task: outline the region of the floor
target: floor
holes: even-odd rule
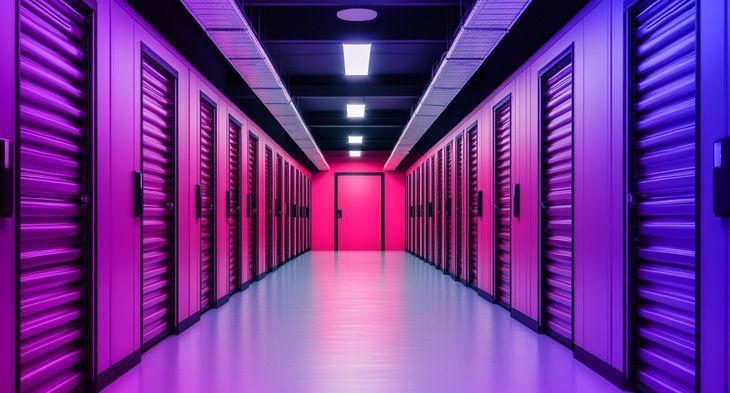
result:
[[[207,312],[196,325],[180,335],[168,338],[144,354],[141,364],[110,385],[104,392],[298,392],[311,393],[390,392],[612,392],[619,390],[597,374],[575,360],[568,349],[547,336],[534,333],[510,317],[507,311],[478,297],[475,292],[454,281],[430,266],[403,252],[310,252],[296,259],[234,297],[222,308]]]

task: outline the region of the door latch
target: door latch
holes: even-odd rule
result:
[[[9,140],[4,139],[0,139],[0,187],[3,187],[0,191],[0,217],[11,217],[14,212],[14,185],[13,162],[12,145]]]

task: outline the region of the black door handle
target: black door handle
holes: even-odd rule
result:
[[[482,217],[483,209],[483,194],[481,190],[477,192],[476,197],[477,198],[476,203],[477,217]]]
[[[4,139],[0,139],[0,186],[2,189],[0,192],[0,217],[11,217],[14,212],[14,182],[12,145],[9,140]]]
[[[336,212],[338,220],[339,218],[340,220],[343,216],[343,211],[338,209]]]
[[[232,191],[228,190],[226,192],[226,217],[229,218],[230,218],[232,214],[231,196],[231,192]]]
[[[520,184],[516,184],[514,185],[513,198],[513,216],[515,217],[519,217],[520,213]]]
[[[143,175],[141,171],[135,171],[133,176],[134,188],[134,200],[133,217],[141,217],[143,213],[143,196],[144,190],[143,179]]]
[[[202,189],[202,185],[197,183],[196,188],[196,218],[202,218],[203,212]]]

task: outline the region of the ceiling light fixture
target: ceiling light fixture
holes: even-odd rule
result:
[[[345,69],[345,74],[349,76],[364,76],[369,74],[369,67],[371,44],[367,44],[343,44],[343,49]]]
[[[348,104],[346,105],[347,113],[347,117],[350,118],[364,118],[365,116],[365,104]]]
[[[348,137],[348,143],[351,144],[362,144],[363,142],[363,137],[361,136],[357,136],[351,135],[349,136]]]
[[[362,153],[360,150],[350,150],[349,152],[349,156],[352,157],[361,157]]]
[[[371,9],[363,8],[346,8],[348,9],[343,9],[337,12],[337,17],[342,20],[352,22],[364,22],[374,20],[378,15],[377,11]]]

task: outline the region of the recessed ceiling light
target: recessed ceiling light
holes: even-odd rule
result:
[[[337,12],[337,17],[342,20],[346,21],[355,22],[363,22],[372,20],[376,18],[378,14],[375,10],[364,8],[349,8],[347,9],[343,9]]]
[[[362,152],[359,150],[350,150],[349,152],[349,156],[352,157],[361,157]]]
[[[370,58],[371,44],[343,44],[343,49],[345,69],[345,74],[349,76],[361,76],[368,75],[369,71],[369,62]]]
[[[363,137],[361,136],[355,136],[351,135],[349,136],[348,137],[348,143],[351,144],[362,144],[363,142]]]
[[[348,104],[346,105],[347,111],[347,117],[350,118],[364,118],[365,116],[365,104]]]

